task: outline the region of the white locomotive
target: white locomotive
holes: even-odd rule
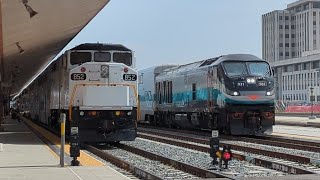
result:
[[[112,44],[86,43],[77,46],[67,51],[55,61],[25,90],[19,98],[19,108],[23,110],[29,117],[55,130],[59,130],[59,114],[63,112],[67,114],[67,135],[70,130],[70,124],[69,120],[72,119],[71,107],[79,107],[79,132],[80,142],[113,142],[135,140],[137,128],[136,126],[138,102],[137,83],[137,73],[133,53],[131,50],[121,45]]]

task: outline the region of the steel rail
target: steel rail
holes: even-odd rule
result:
[[[198,150],[199,151],[209,153],[211,148],[208,145],[210,140],[205,139],[189,137],[185,136],[169,134],[167,133],[163,133],[152,131],[147,132],[146,130],[143,131],[139,129],[138,137],[151,140],[160,142],[174,145],[190,149]],[[314,174],[314,172],[310,171],[300,168],[278,162],[267,161],[267,160],[256,157],[252,157],[248,155],[233,153],[233,157],[241,161],[246,160],[250,160],[253,164],[270,168],[293,174]],[[288,154],[281,153],[280,156],[277,152],[267,151],[263,150],[261,153],[261,149],[255,149],[248,147],[237,146],[230,144],[232,149],[257,154],[263,155],[270,154],[271,157],[283,157],[283,159],[287,159]],[[294,155],[289,156],[297,161],[301,161],[310,162],[310,158],[300,157],[294,157]],[[203,146],[186,142],[183,142],[175,139],[180,139],[180,140],[204,144]],[[220,145],[230,145],[228,144],[220,143]],[[152,135],[145,134],[147,133],[152,134]]]
[[[92,153],[105,160],[110,162],[115,165],[132,173],[138,177],[140,177],[144,179],[153,180],[159,180],[163,179],[159,177],[148,172],[129,163],[106,152],[90,145],[87,145],[87,144],[83,147]]]
[[[163,163],[174,167],[175,168],[194,175],[204,178],[224,178],[235,179],[231,177],[221,174],[221,173],[209,171],[205,169],[200,168],[187,164],[156,154],[137,148],[123,144],[120,144],[116,146],[122,149],[144,157],[150,159],[162,162]]]

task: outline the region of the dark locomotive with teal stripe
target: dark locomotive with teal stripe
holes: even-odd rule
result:
[[[149,120],[151,124],[158,125],[174,126],[184,128],[215,129],[235,135],[257,135],[270,134],[275,120],[274,105],[274,82],[272,70],[269,63],[255,56],[246,54],[233,54],[231,55],[226,55],[206,60],[178,66],[171,68],[156,76],[155,81],[155,92],[154,97],[150,96],[147,97],[141,96],[141,101],[155,101],[154,106],[154,115]]]

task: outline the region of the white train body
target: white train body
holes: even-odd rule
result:
[[[76,105],[80,110],[80,129],[82,128],[82,135],[80,140],[84,141],[97,142],[106,141],[110,142],[126,140],[134,140],[136,136],[136,127],[138,100],[138,86],[137,77],[138,73],[135,69],[135,62],[133,56],[133,52],[129,49],[121,45],[103,44],[82,44],[72,49],[67,51],[49,66],[25,91],[19,98],[20,109],[26,112],[32,119],[48,126],[54,129],[58,129],[58,118],[60,113],[64,112],[70,115],[69,110]]]

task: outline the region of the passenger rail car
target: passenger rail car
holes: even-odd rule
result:
[[[253,55],[241,54],[231,54],[196,62],[171,68],[158,75],[155,75],[155,83],[153,84],[155,91],[154,97],[153,116],[149,121],[151,124],[158,125],[175,126],[183,128],[214,129],[218,129],[223,132],[234,135],[261,135],[270,134],[275,120],[274,95],[274,85],[273,72],[269,64],[265,61]],[[153,78],[149,76],[143,76],[142,85],[145,81],[145,78]]]
[[[137,117],[138,97],[137,90],[138,86],[137,77],[137,73],[132,51],[124,46],[113,44],[88,43],[79,45],[67,51],[49,66],[27,87],[19,98],[19,108],[25,112],[34,120],[46,125],[50,128],[57,130],[59,129],[59,113],[66,113],[67,117],[66,130],[68,135],[70,130],[69,111],[74,106],[79,107],[79,138],[80,142],[106,142],[129,141],[136,139],[137,129],[136,125]]]
[[[140,101],[139,99],[140,105],[140,114],[139,119],[143,122],[147,122],[153,120],[154,114],[154,109],[155,103],[154,99],[155,89],[154,85],[156,80],[156,76],[163,72],[167,69],[178,66],[176,65],[162,65],[158,66],[152,67],[139,71],[139,93]]]

